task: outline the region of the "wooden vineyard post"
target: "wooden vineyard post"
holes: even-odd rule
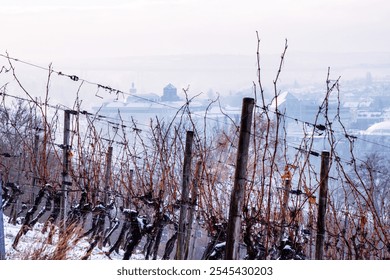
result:
[[[0,173],[0,260],[5,260],[5,243],[4,226],[3,214],[2,195],[2,177]]]
[[[68,186],[71,185],[69,174],[70,158],[71,152],[71,148],[69,144],[70,138],[70,114],[77,114],[77,112],[69,110],[64,110],[64,121],[63,142],[62,146],[63,152],[63,162],[62,183],[61,192],[62,192],[60,204],[60,214],[61,230],[65,231],[65,226],[67,217],[68,205]]]
[[[34,166],[33,169],[32,185],[32,189],[33,191],[31,192],[30,203],[33,204],[35,199],[34,191],[38,177],[39,171],[38,173],[39,155],[39,135],[37,131],[34,137],[33,159]]]
[[[183,260],[185,255],[185,243],[186,229],[185,231],[187,220],[187,213],[189,201],[189,189],[191,173],[192,148],[193,139],[193,135],[194,135],[193,131],[187,131],[186,138],[185,151],[183,169],[182,189],[181,198],[181,202],[179,222],[178,235],[176,253],[176,260]]]
[[[185,231],[186,232],[185,241],[185,254],[184,259],[187,259],[189,254],[190,246],[191,235],[192,231],[192,227],[194,216],[196,206],[197,202],[198,193],[200,178],[200,174],[202,166],[202,161],[198,161],[196,165],[195,173],[192,186],[191,195],[190,209],[188,215],[188,225]]]
[[[318,208],[317,229],[316,247],[315,258],[317,260],[323,260],[323,251],[325,232],[325,226],[326,218],[325,220],[327,204],[328,184],[329,163],[329,159],[330,153],[327,151],[323,151],[321,155],[321,166],[320,179],[319,202]]]
[[[254,98],[244,98],[242,107],[240,131],[237,156],[233,190],[232,189],[231,197],[227,233],[227,237],[225,255],[225,259],[228,260],[238,259],[240,234],[241,230],[241,223],[242,207],[244,196],[246,181],[246,173],[248,157],[249,145],[251,130],[254,102]]]
[[[113,152],[113,147],[111,146],[109,146],[107,151],[106,162],[105,182],[104,197],[104,205],[107,206],[108,202],[109,192],[111,177],[112,156]]]
[[[286,229],[287,223],[287,219],[289,200],[291,188],[291,184],[292,176],[288,165],[286,165],[285,168],[285,172],[282,176],[283,182],[283,198],[281,208],[281,229],[279,241],[282,242],[283,240]]]

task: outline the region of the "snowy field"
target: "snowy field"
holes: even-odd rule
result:
[[[32,230],[29,230],[26,235],[22,235],[16,249],[12,247],[15,237],[20,229],[21,225],[13,225],[8,223],[9,217],[4,215],[4,231],[5,241],[6,259],[11,260],[38,259],[51,259],[50,256],[53,256],[58,248],[58,231],[56,231],[52,244],[47,244],[48,233],[42,234],[41,231],[44,224],[37,223]],[[80,260],[86,253],[90,245],[88,238],[81,239],[75,245],[74,242],[75,236],[69,240],[70,250],[67,251],[66,255],[66,259],[71,260]],[[123,256],[124,251],[119,251],[119,254],[112,252],[109,257],[104,253],[109,250],[109,247],[103,247],[100,249],[96,245],[88,259],[93,260],[121,260]],[[144,259],[144,255],[138,252],[131,257],[131,259]]]

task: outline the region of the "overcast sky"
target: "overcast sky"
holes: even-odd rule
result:
[[[0,1],[0,24],[1,28],[0,47],[2,52],[7,51],[16,55],[31,58],[37,57],[52,60],[58,57],[71,57],[122,56],[183,54],[252,54],[256,47],[255,31],[260,31],[263,53],[279,53],[287,37],[291,51],[350,52],[389,51],[390,19],[390,2],[386,0],[297,0],[293,1],[281,0],[242,0],[238,1],[226,0],[77,0],[21,0]]]
[[[276,67],[286,38],[289,46],[284,79],[291,72],[300,83],[303,79],[314,81],[313,68],[319,69],[318,75],[321,80],[326,76],[326,68],[340,62],[345,56],[309,56],[305,59],[293,55],[300,52],[321,53],[351,53],[390,52],[390,2],[386,0],[253,0],[142,0],[0,0],[0,53],[7,51],[11,56],[41,65],[47,65],[52,62],[62,70],[64,60],[72,70],[90,65],[90,61],[106,61],[98,73],[82,72],[86,77],[98,82],[118,86],[122,89],[128,89],[133,80],[140,91],[160,93],[162,87],[170,82],[181,88],[191,84],[195,90],[205,92],[211,88],[220,92],[251,87],[252,81],[256,79],[256,30],[261,37],[261,54],[275,54],[275,60],[270,63]],[[228,60],[224,58],[219,60],[196,59],[175,62],[171,57],[160,61],[149,58],[156,55],[245,55],[254,57],[247,60]],[[334,75],[355,74],[356,71],[340,71]],[[292,62],[301,66],[311,64],[305,69],[297,69]],[[144,57],[136,62],[122,58]],[[113,63],[108,58],[121,58]],[[361,75],[371,70],[362,68]],[[373,63],[361,60],[356,64]],[[107,69],[113,69],[118,72],[103,72]],[[377,61],[382,62],[381,57],[376,57]],[[355,63],[355,57],[349,59]],[[120,66],[124,60],[127,64]]]

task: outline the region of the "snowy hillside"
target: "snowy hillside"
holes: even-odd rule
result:
[[[48,244],[48,233],[42,234],[41,232],[43,225],[39,223],[36,224],[33,229],[27,232],[27,234],[21,237],[16,250],[11,246],[22,225],[13,225],[7,222],[10,219],[4,215],[4,230],[6,253],[6,259],[11,260],[34,259],[52,259],[52,257],[58,256],[61,252],[61,243],[58,238],[58,229],[53,239],[52,244]],[[64,259],[73,260],[80,260],[86,253],[90,246],[90,242],[88,242],[88,238],[81,239],[75,244],[76,235],[72,235],[67,241],[68,246],[66,246],[66,255]],[[93,260],[120,260],[123,256],[123,252],[115,253],[116,252],[111,253],[110,258],[104,253],[110,249],[104,247],[100,250],[97,245],[92,251],[88,259]],[[144,254],[136,254],[131,257],[131,259],[144,259]]]

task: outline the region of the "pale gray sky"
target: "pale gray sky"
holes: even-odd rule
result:
[[[194,54],[252,54],[256,47],[255,30],[259,31],[263,42],[262,47],[264,53],[279,53],[283,46],[284,38],[288,38],[291,51],[307,51],[356,52],[389,51],[390,20],[387,18],[390,13],[390,2],[386,0],[297,0],[293,1],[281,0],[242,0],[238,1],[226,0],[118,0],[111,1],[84,0],[38,0],[8,1],[0,0],[1,51],[7,50],[12,54],[24,57],[51,60],[62,57],[130,56],[145,55]]]
[[[190,84],[195,93],[206,92],[211,88],[221,94],[250,87],[256,78],[256,30],[261,36],[261,54],[270,55],[264,73],[267,81],[272,83],[272,78],[287,37],[289,46],[287,58],[281,82],[290,82],[294,80],[309,82],[325,79],[328,66],[341,67],[334,72],[335,76],[343,75],[349,78],[354,75],[362,75],[371,70],[375,77],[378,69],[362,68],[356,69],[355,65],[382,63],[390,65],[390,55],[372,57],[371,52],[390,53],[390,2],[386,0],[218,0],[26,0],[0,0],[0,52],[44,66],[52,62],[57,70],[71,70],[85,78],[127,90],[133,81],[141,92],[152,92],[161,93],[162,87],[171,82],[180,89]],[[237,58],[221,56],[214,58],[204,55],[241,55]],[[345,53],[366,53],[362,55],[349,56]],[[167,57],[156,59],[155,55]],[[380,75],[385,70],[381,66]],[[199,55],[190,57],[180,55]]]

